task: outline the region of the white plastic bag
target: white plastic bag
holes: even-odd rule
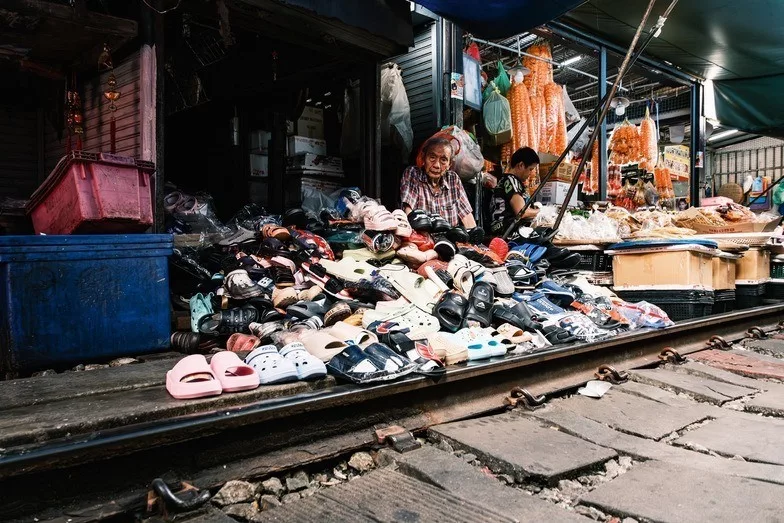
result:
[[[492,91],[488,96],[483,106],[483,123],[491,145],[501,145],[508,142],[512,139],[511,108],[508,100],[500,94],[494,84],[491,84]]]
[[[410,107],[399,66],[395,64],[388,64],[381,69],[380,91],[381,103],[381,121],[382,143],[398,145],[404,159],[408,158],[413,146],[413,131],[411,123]]]

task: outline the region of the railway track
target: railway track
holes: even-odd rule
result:
[[[375,433],[377,428],[397,425],[415,433],[437,424],[493,413],[507,407],[512,389],[520,399],[555,396],[594,379],[599,368],[606,365],[620,372],[658,364],[664,358],[675,358],[708,348],[724,348],[732,342],[754,335],[756,328],[769,332],[778,329],[784,314],[784,305],[775,305],[680,323],[666,330],[629,333],[598,343],[577,345],[496,361],[478,362],[452,368],[438,383],[418,376],[385,385],[361,388],[345,385],[293,397],[275,399],[236,408],[102,431],[78,440],[49,441],[42,445],[3,449],[0,458],[0,490],[7,501],[0,509],[0,521],[29,521],[33,515],[43,518],[66,513],[71,522],[120,518],[143,508],[152,479],[162,477],[168,482],[187,481],[201,489],[211,489],[238,477],[259,477],[324,461],[378,444]]]

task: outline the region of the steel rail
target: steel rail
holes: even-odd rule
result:
[[[655,363],[659,352],[665,347],[673,346],[682,354],[704,349],[706,341],[714,334],[729,338],[743,335],[750,327],[776,324],[784,315],[784,305],[773,305],[683,322],[662,330],[645,330],[626,333],[604,341],[555,347],[536,353],[511,357],[496,361],[472,362],[451,368],[443,379],[436,381],[418,376],[387,384],[365,387],[339,385],[325,390],[299,394],[291,397],[268,400],[240,407],[219,410],[96,432],[69,441],[57,440],[35,447],[5,448],[0,460],[0,480],[32,472],[69,466],[78,463],[131,453],[156,445],[174,444],[218,434],[231,429],[349,406],[380,399],[389,399],[406,393],[447,388],[451,386],[478,382],[505,372],[524,372],[533,389],[538,393],[548,394],[580,384],[581,377],[590,376],[597,366],[596,361],[618,363],[631,362],[630,367]],[[537,376],[537,366],[550,363],[553,368],[546,381]],[[562,386],[554,387],[548,380],[564,382]],[[572,369],[559,377],[559,369]]]

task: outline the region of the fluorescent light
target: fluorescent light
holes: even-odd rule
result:
[[[737,129],[731,129],[729,130],[723,131],[712,135],[708,140],[709,141],[715,141],[735,134],[739,132]]]
[[[577,55],[570,58],[569,58],[560,64],[562,66],[568,66],[578,62],[583,59],[582,55]]]

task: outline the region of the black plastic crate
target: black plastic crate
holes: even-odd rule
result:
[[[764,297],[770,300],[784,300],[784,279],[780,279],[780,281],[771,281],[767,282]]]
[[[735,308],[736,293],[734,289],[730,289],[726,290],[718,290],[714,291],[714,297],[713,314],[720,314],[732,312]]]
[[[784,279],[784,261],[778,261],[772,260],[771,262],[770,277],[776,279]]]
[[[645,301],[653,304],[665,311],[671,320],[679,321],[712,315],[714,302],[714,292],[705,290],[661,289],[650,290],[631,290],[627,291],[619,290],[615,291],[618,296],[628,302],[633,302]]]
[[[574,251],[580,253],[580,263],[576,268],[577,270],[597,272],[605,272],[612,271],[612,257],[604,253],[604,251]]]
[[[736,309],[745,309],[758,307],[762,305],[762,299],[766,292],[766,283],[761,283],[757,284],[736,284]]]

